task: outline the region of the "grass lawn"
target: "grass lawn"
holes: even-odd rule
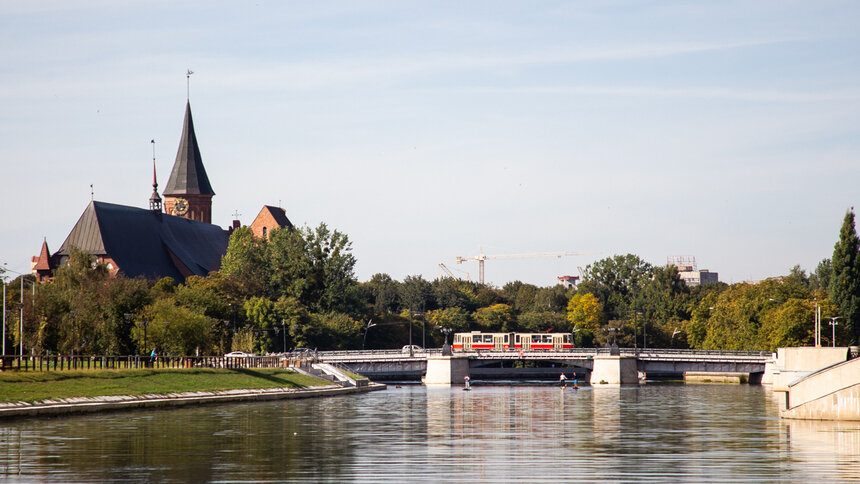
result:
[[[0,402],[35,402],[51,399],[121,395],[157,394],[196,391],[273,388],[277,387],[298,388],[331,384],[326,381],[303,375],[284,368],[254,369],[147,369],[55,372],[0,372]]]

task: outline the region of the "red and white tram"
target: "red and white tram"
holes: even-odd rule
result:
[[[544,350],[563,350],[573,348],[571,333],[485,333],[477,331],[467,333],[455,333],[452,348],[455,351],[493,350],[497,351]]]

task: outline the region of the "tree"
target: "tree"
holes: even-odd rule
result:
[[[475,315],[475,320],[482,331],[495,332],[509,332],[514,330],[513,324],[514,320],[513,315],[513,310],[511,306],[506,304],[494,304],[494,305],[478,309]]]
[[[516,318],[517,322],[517,326],[520,331],[531,332],[545,332],[549,331],[560,332],[569,332],[569,326],[564,314],[552,311],[528,311],[522,313]]]
[[[390,275],[382,273],[378,273],[373,275],[369,281],[363,284],[366,290],[369,292],[370,300],[374,307],[375,312],[382,314],[389,313],[396,309],[398,293],[398,282],[392,279]]]
[[[567,307],[566,317],[572,328],[579,328],[593,332],[598,331],[601,326],[603,317],[603,309],[599,300],[592,293],[586,293],[582,294],[574,294],[569,301]]]
[[[312,263],[308,252],[309,248],[302,231],[285,228],[278,228],[270,232],[266,247],[267,275],[266,295],[274,300],[284,296],[302,299],[309,288],[309,275]]]
[[[831,272],[831,258],[824,258],[818,265],[814,273],[809,278],[811,288],[816,291],[820,290],[829,291]]]
[[[233,231],[229,239],[227,251],[222,259],[220,273],[231,279],[238,296],[243,298],[261,294],[265,291],[267,282],[269,278],[269,264],[267,257],[266,239],[256,238],[249,227],[241,227]]]
[[[408,309],[412,312],[423,312],[431,306],[432,289],[431,284],[420,276],[407,276],[399,286],[399,296],[403,308]]]
[[[304,299],[305,304],[310,308],[324,312],[355,312],[357,308],[357,282],[354,275],[355,257],[351,254],[352,246],[347,235],[335,230],[331,232],[325,223],[321,223],[316,229],[305,228],[303,232],[307,247],[310,263],[310,272],[308,276],[308,298]]]
[[[462,308],[458,307],[448,307],[448,308],[432,310],[427,312],[427,320],[435,326],[440,328],[447,327],[451,328],[455,332],[468,332],[470,329],[470,322],[471,320],[469,312]]]
[[[835,245],[831,264],[830,287],[830,299],[837,308],[842,321],[849,330],[852,337],[852,344],[857,342],[860,337],[860,258],[858,254],[860,244],[855,227],[855,217],[853,208],[846,212],[840,232],[839,240]]]
[[[588,266],[585,271],[585,277],[577,291],[581,293],[591,293],[599,299],[609,319],[622,319],[630,315],[630,306],[637,295],[644,282],[650,278],[652,271],[651,265],[632,254],[626,254],[600,260]]]

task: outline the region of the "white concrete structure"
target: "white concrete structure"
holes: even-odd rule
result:
[[[848,360],[849,348],[845,347],[828,348],[824,347],[796,347],[792,348],[777,348],[777,357],[773,369],[773,391],[787,391],[790,384],[795,381],[823,368]]]
[[[616,385],[621,384],[639,384],[638,371],[638,361],[636,357],[625,356],[599,355],[593,358],[593,367],[590,378],[591,385],[608,384]]]
[[[780,416],[784,418],[797,419],[830,420],[845,420],[860,421],[860,357],[855,359],[841,362],[822,369],[788,385],[788,391],[784,393],[785,397],[780,403]]]
[[[431,356],[427,358],[426,373],[422,380],[425,385],[448,385],[455,384],[459,385],[464,383],[464,378],[470,375],[469,370],[469,359],[466,357],[442,356]]]

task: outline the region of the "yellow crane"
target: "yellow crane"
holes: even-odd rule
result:
[[[510,254],[488,255],[484,253],[481,247],[479,247],[479,254],[473,257],[456,257],[455,261],[459,264],[468,261],[478,261],[479,265],[479,281],[482,285],[485,279],[484,262],[488,259],[507,259],[526,258],[549,257],[555,257],[559,258],[569,256],[592,255],[600,253],[592,251],[578,252],[540,252],[530,253]]]

